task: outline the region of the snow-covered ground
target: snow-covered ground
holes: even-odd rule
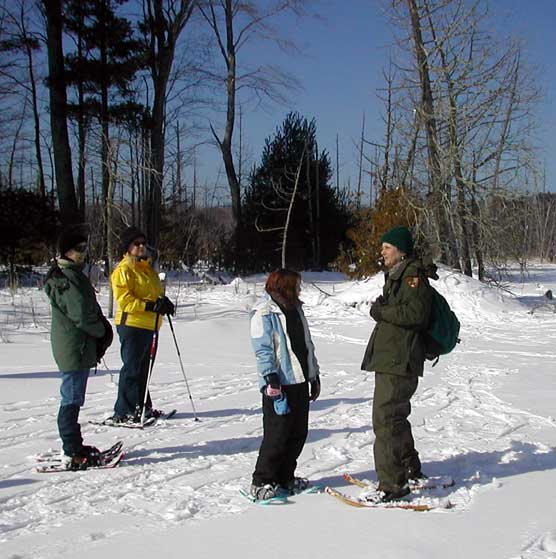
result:
[[[549,289],[556,291],[556,266],[537,264],[523,280],[517,271],[507,286],[516,296],[443,269],[436,286],[448,299],[462,322],[461,344],[432,369],[429,363],[413,402],[412,425],[426,473],[452,476],[457,484],[441,494],[455,506],[451,509],[420,513],[399,510],[353,509],[324,494],[298,496],[285,506],[258,507],[241,498],[237,489],[248,486],[260,441],[262,425],[254,361],[248,337],[248,310],[262,290],[262,276],[217,287],[168,286],[169,294],[180,301],[174,325],[199,419],[195,422],[169,328],[164,325],[151,389],[156,408],[179,409],[176,417],[150,430],[138,431],[95,426],[86,422],[108,416],[114,403],[120,358],[117,339],[106,355],[107,366],[91,376],[81,421],[87,443],[103,447],[123,438],[127,456],[119,469],[42,475],[34,472],[35,454],[59,446],[56,427],[59,379],[50,351],[48,306],[40,290],[0,291],[0,456],[0,557],[10,559],[73,557],[170,558],[339,558],[556,558],[556,316],[554,305],[544,304],[543,294]],[[368,317],[368,303],[381,292],[382,277],[351,283],[334,274],[305,274],[303,296],[322,371],[323,395],[312,407],[309,438],[299,463],[298,474],[357,495],[358,489],[343,482],[343,471],[373,479],[371,409],[374,375],[360,370],[360,362],[374,322]],[[105,290],[99,295],[105,309]]]

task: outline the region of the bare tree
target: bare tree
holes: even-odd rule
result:
[[[424,124],[427,138],[428,156],[428,163],[431,185],[431,195],[436,216],[436,223],[437,233],[440,238],[446,238],[447,230],[444,217],[441,210],[441,201],[444,196],[442,174],[440,159],[436,114],[431,82],[428,54],[422,32],[422,15],[416,0],[406,0],[410,16],[415,55],[419,77],[421,93],[421,101],[416,110]],[[444,250],[444,262],[449,260]]]
[[[162,198],[165,155],[165,131],[168,88],[178,42],[197,5],[197,0],[143,0],[144,24],[148,45],[150,74],[153,86],[153,97],[151,113],[150,155],[149,190],[144,210],[146,217],[147,233],[151,242],[156,244],[160,233],[160,211]]]
[[[246,89],[258,99],[283,100],[282,91],[297,85],[292,77],[272,65],[261,65],[254,69],[247,69],[243,72],[238,71],[238,54],[244,45],[258,36],[267,41],[273,41],[284,47],[292,45],[282,39],[271,25],[272,19],[285,12],[301,13],[302,2],[298,0],[273,0],[263,3],[250,0],[207,0],[200,4],[200,10],[214,35],[218,49],[225,61],[225,72],[223,76],[217,73],[212,73],[212,78],[225,85],[226,99],[226,116],[223,134],[219,135],[211,123],[211,131],[222,155],[231,196],[235,235],[235,248],[236,266],[240,265],[242,220],[241,203],[241,190],[233,154],[233,137],[236,118],[237,95],[240,89]]]
[[[0,96],[3,92],[7,97],[4,101],[0,125],[9,124],[10,119],[17,116],[16,137],[18,141],[22,139],[26,145],[28,138],[27,128],[32,115],[34,156],[36,165],[26,165],[26,171],[20,178],[19,183],[22,187],[26,181],[33,182],[44,197],[46,191],[41,146],[41,127],[39,115],[39,99],[35,65],[35,54],[41,47],[38,31],[32,28],[31,17],[34,13],[35,5],[19,0],[9,7],[3,5],[0,9],[1,16],[0,37],[0,55],[3,59],[0,63]],[[12,143],[10,162],[10,173],[14,170],[15,154],[18,142]],[[11,135],[4,129],[4,139]],[[10,104],[15,108],[10,110]],[[27,151],[25,146],[22,151]]]
[[[473,256],[479,268],[479,277],[484,278],[484,254],[493,254],[487,246],[505,226],[489,220],[491,195],[513,197],[527,175],[532,172],[531,144],[528,139],[533,121],[531,111],[537,93],[520,56],[520,46],[514,40],[498,39],[489,32],[490,26],[487,0],[390,0],[391,14],[397,30],[396,79],[387,79],[389,94],[384,101],[392,112],[392,164],[388,166],[393,184],[409,187],[415,196],[420,226],[443,261],[471,275]]]

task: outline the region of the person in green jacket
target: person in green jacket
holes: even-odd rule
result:
[[[85,469],[90,466],[99,465],[100,453],[96,447],[84,445],[78,420],[80,408],[84,403],[88,377],[91,368],[96,366],[112,340],[112,327],[104,316],[97,302],[94,289],[89,280],[82,272],[87,250],[87,234],[79,227],[72,227],[63,230],[58,240],[59,258],[48,272],[44,288],[52,306],[51,342],[54,358],[61,373],[61,401],[57,419],[59,433],[62,440],[64,459],[67,468],[71,470]]]
[[[375,435],[374,452],[375,467],[379,483],[380,499],[385,502],[401,498],[410,492],[408,481],[424,477],[408,419],[411,411],[410,400],[418,387],[418,379],[423,373],[425,354],[422,333],[428,326],[432,302],[432,294],[423,263],[413,255],[413,241],[411,233],[406,227],[396,227],[383,235],[381,252],[386,270],[383,292],[371,305],[370,314],[376,323],[365,353],[361,368],[368,371],[375,371],[375,384],[373,404],[373,427]]]

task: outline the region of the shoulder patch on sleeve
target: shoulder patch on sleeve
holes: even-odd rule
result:
[[[419,287],[420,282],[420,278],[417,276],[409,276],[405,278],[406,284],[411,288],[415,289]]]
[[[263,317],[259,312],[255,312],[251,319],[250,324],[250,334],[252,338],[260,338],[264,336],[264,332]]]

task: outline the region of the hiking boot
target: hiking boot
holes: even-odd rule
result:
[[[122,415],[118,414],[114,414],[114,415],[106,419],[105,422],[113,424],[124,424],[139,423],[141,418],[133,414],[126,414]]]
[[[81,453],[87,460],[90,465],[96,466],[100,465],[101,461],[101,453],[98,448],[93,446],[83,445]]]
[[[64,456],[64,461],[66,469],[74,471],[85,470],[89,467],[101,466],[101,454],[98,448],[84,445],[79,451],[70,456]]]
[[[270,484],[258,485],[252,484],[250,490],[250,494],[255,500],[259,501],[271,499],[277,497],[284,496],[284,492],[278,484],[268,483]]]
[[[153,408],[148,408],[145,413],[145,419],[154,418],[156,419],[164,415],[164,413],[162,410],[158,410]]]
[[[408,472],[407,483],[410,488],[422,487],[427,485],[428,476],[424,474],[420,469],[419,471],[415,472]]]
[[[379,501],[385,503],[399,500],[406,496],[411,492],[409,487],[407,483],[402,486],[396,486],[389,490],[380,490],[381,495]]]
[[[310,482],[307,478],[295,477],[286,484],[280,486],[284,491],[290,495],[294,495],[303,492],[310,486]]]
[[[410,469],[407,473],[407,480],[410,481],[416,480],[414,481],[425,480],[429,477],[425,474],[420,469],[416,471]]]

